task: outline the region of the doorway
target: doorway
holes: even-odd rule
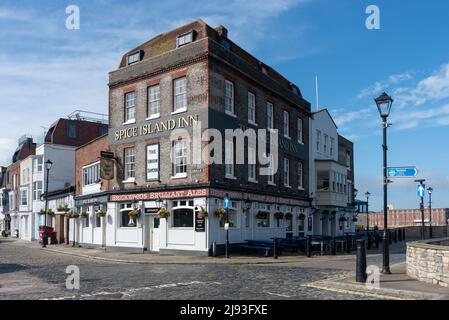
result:
[[[160,242],[160,235],[159,231],[160,219],[158,216],[150,216],[149,218],[150,226],[149,231],[150,229],[150,236],[149,234],[150,244],[150,250],[154,252],[159,252]]]

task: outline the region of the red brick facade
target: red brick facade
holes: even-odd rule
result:
[[[421,211],[418,209],[406,209],[402,210],[390,210],[388,213],[388,228],[417,226],[421,224],[414,221],[421,221]],[[446,222],[449,217],[449,209],[445,208],[442,209],[436,208],[432,210],[432,226],[445,226]],[[381,229],[383,229],[384,221],[384,217],[383,212],[379,213],[370,213],[370,226],[372,227],[377,226]],[[428,222],[430,215],[430,211],[426,207],[424,220]]]
[[[106,151],[109,149],[108,140],[108,135],[104,135],[80,147],[76,151],[75,159],[76,167],[75,178],[76,196],[82,195],[83,177],[83,167],[96,162],[99,161],[100,153],[102,151]],[[102,180],[102,185],[101,187],[102,191],[107,191],[109,186],[108,181]]]

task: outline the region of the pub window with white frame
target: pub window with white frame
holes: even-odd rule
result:
[[[193,31],[190,31],[190,32],[180,35],[177,38],[177,46],[178,48],[192,42],[193,40]]]
[[[287,187],[291,186],[290,185],[290,163],[288,158],[284,158],[284,185]]]
[[[173,90],[174,97],[174,112],[179,112],[186,111],[187,109],[187,80],[186,76],[181,78],[176,79],[173,81],[174,91]]]
[[[101,216],[100,216],[96,214],[95,215],[95,220],[94,218],[95,224],[94,228],[100,228],[101,226]]]
[[[173,214],[171,222],[172,222],[171,228],[194,228],[194,204],[193,200],[177,200],[173,202],[172,210]]]
[[[135,120],[135,109],[136,97],[136,93],[134,92],[130,92],[125,94],[125,122],[129,122]]]
[[[151,118],[156,118],[160,116],[160,105],[161,101],[160,96],[160,85],[155,85],[148,88],[148,117]]]
[[[252,182],[256,182],[256,150],[257,149],[250,147],[248,149],[248,180]]]
[[[328,151],[328,142],[329,138],[327,134],[324,134],[324,142],[323,146],[324,152],[326,155]]]
[[[284,132],[284,136],[286,137],[290,137],[290,129],[289,112],[285,110],[283,112],[283,116]]]
[[[130,226],[130,218],[128,213],[133,210],[133,204],[131,203],[121,203],[120,206],[120,227],[123,228],[134,227],[135,225],[134,226]]]
[[[100,165],[101,164],[97,163],[96,164],[83,168],[83,186],[87,186],[96,184],[100,182],[100,178],[99,173],[100,169]]]
[[[234,145],[233,141],[231,141],[227,140],[226,142],[225,140],[225,174],[227,178],[233,178],[234,176]]]
[[[303,136],[303,120],[302,118],[298,118],[297,120],[298,130],[298,140],[300,143],[304,143]]]
[[[124,151],[124,157],[125,177],[124,175],[125,180],[132,179],[130,178],[135,178],[135,150],[134,146],[129,148],[125,148]]]
[[[256,118],[255,111],[256,113],[255,106],[255,96],[252,92],[248,92],[248,122],[255,124],[256,122]]]
[[[185,139],[181,139],[179,140],[173,141],[173,176],[183,176],[187,175],[187,140]]]
[[[234,83],[228,80],[226,80],[225,97],[225,110],[227,113],[234,114]]]
[[[274,129],[274,107],[272,103],[271,102],[267,102],[267,128],[270,129]]]
[[[238,215],[238,211],[237,204],[235,201],[231,201],[230,204],[230,206],[228,210],[228,218],[229,228],[237,228],[239,227],[238,220],[239,222]],[[224,228],[226,222],[226,218],[222,218],[224,219],[220,219],[220,228]]]
[[[304,190],[304,181],[303,176],[304,178],[303,171],[303,164],[302,162],[298,162],[298,188],[302,190],[303,188]]]

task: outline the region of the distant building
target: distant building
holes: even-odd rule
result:
[[[388,228],[421,226],[422,221],[420,209],[396,209],[388,211]],[[449,218],[449,208],[432,208],[432,226],[447,226]],[[381,230],[384,225],[384,216],[382,211],[378,213],[370,213],[370,226],[378,226]],[[428,226],[430,221],[430,210],[426,207],[425,212],[425,217],[424,217],[426,225]]]

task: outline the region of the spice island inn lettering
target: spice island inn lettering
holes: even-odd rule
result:
[[[160,132],[169,131],[181,128],[191,127],[199,121],[199,115],[192,116],[181,117],[177,119],[170,119],[165,121],[161,121],[154,123],[149,123],[142,125],[119,130],[115,131],[115,140],[118,141],[134,137],[142,136]]]

